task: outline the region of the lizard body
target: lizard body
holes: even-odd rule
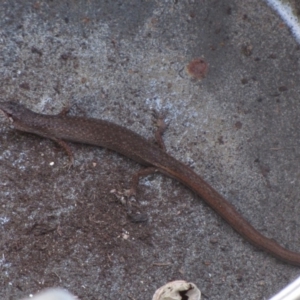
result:
[[[87,144],[107,148],[115,151],[145,166],[151,167],[160,172],[177,180],[192,190],[198,195],[236,231],[253,245],[267,252],[277,258],[285,262],[293,265],[300,266],[300,253],[293,252],[281,246],[275,241],[266,237],[259,232],[236,210],[234,206],[230,203],[190,168],[168,154],[162,149],[136,133],[126,128],[108,121],[97,119],[63,115],[64,114],[51,115],[38,114],[15,102],[0,102],[0,109],[9,119],[12,123],[15,129],[22,131],[31,133],[54,140],[64,147],[68,151],[65,141]]]

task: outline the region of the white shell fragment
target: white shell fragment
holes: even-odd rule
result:
[[[170,282],[163,286],[158,289],[153,296],[152,300],[184,300],[182,299],[191,300],[200,300],[201,298],[201,293],[200,291],[195,284],[186,282],[187,281],[180,280],[176,280],[178,281],[174,281]]]
[[[47,289],[31,297],[22,300],[72,300],[79,299],[65,290],[58,288],[50,288],[52,289]]]

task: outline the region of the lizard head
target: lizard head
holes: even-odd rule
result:
[[[32,131],[30,126],[31,126],[30,122],[32,118],[35,113],[31,111],[24,106],[16,102],[10,101],[6,101],[8,102],[0,102],[0,116],[2,114],[1,113],[6,117],[10,124],[12,124],[14,128],[23,131],[28,132]]]
[[[6,117],[7,117],[10,122],[13,123],[16,121],[18,121],[25,112],[28,112],[28,109],[24,106],[16,102],[10,101],[6,101],[8,102],[0,102],[0,112]]]

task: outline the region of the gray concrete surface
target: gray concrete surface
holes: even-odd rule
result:
[[[39,112],[53,114],[69,103],[73,105],[72,113],[107,119],[123,125],[152,139],[151,108],[167,112],[170,125],[164,139],[169,153],[191,166],[231,202],[257,229],[294,251],[300,250],[300,231],[299,140],[300,48],[278,16],[264,2],[256,0],[198,1],[135,1],[0,1],[0,76],[1,99],[18,101]],[[156,288],[171,280],[182,279],[193,282],[200,288],[204,299],[266,299],[274,294],[299,274],[299,268],[284,264],[248,244],[185,187],[163,176],[153,176],[142,181],[139,193],[140,202],[149,219],[147,224],[132,224],[126,218],[126,211],[110,191],[127,187],[132,173],[138,169],[138,165],[109,151],[73,144],[76,161],[75,168],[68,170],[63,167],[67,159],[62,151],[49,141],[32,136],[16,133],[2,122],[0,140],[0,211],[1,253],[0,299],[16,299],[50,286],[63,286],[82,299],[150,299]],[[205,80],[197,81],[189,77],[184,70],[187,63],[196,57],[204,57],[209,64],[209,71]]]

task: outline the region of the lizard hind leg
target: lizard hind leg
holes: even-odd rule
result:
[[[148,168],[141,169],[132,176],[131,183],[131,187],[127,196],[132,200],[134,199],[135,200],[136,199],[135,195],[136,197],[137,188],[139,181],[140,178],[158,172],[157,168],[152,167],[148,167]],[[146,214],[142,213],[137,213],[132,212],[131,205],[133,205],[127,202],[127,214],[131,221],[135,223],[137,223],[144,222],[148,220],[148,216]]]
[[[167,151],[162,137],[164,132],[168,126],[165,121],[165,117],[166,113],[159,113],[153,109],[152,113],[153,119],[156,129],[155,134],[155,138],[156,142],[163,151]],[[138,170],[132,177],[131,180],[131,186],[127,194],[128,199],[136,200],[137,188],[139,183],[139,179],[141,178],[158,172],[158,169],[154,167],[149,167]],[[149,218],[144,214],[140,214],[132,213],[129,203],[127,201],[128,209],[127,213],[132,222],[144,222]]]
[[[131,186],[129,192],[129,197],[135,197],[137,192],[137,188],[139,181],[140,178],[143,177],[147,176],[151,174],[156,173],[158,172],[157,168],[153,167],[149,167],[147,168],[141,169],[132,176],[131,182]]]
[[[70,147],[65,141],[55,138],[50,138],[62,147],[65,151],[69,158],[69,162],[66,166],[69,168],[73,166],[74,164],[74,156]]]
[[[165,121],[166,112],[160,113],[156,112],[158,111],[152,110],[152,115],[154,119],[153,121],[156,127],[155,138],[156,141],[158,145],[162,150],[166,151],[166,148],[162,137],[169,124],[168,125]],[[149,167],[141,169],[132,176],[131,183],[131,187],[129,191],[129,197],[134,197],[136,196],[137,188],[139,182],[139,178],[147,176],[151,174],[159,172],[158,171],[158,169],[154,167]]]

